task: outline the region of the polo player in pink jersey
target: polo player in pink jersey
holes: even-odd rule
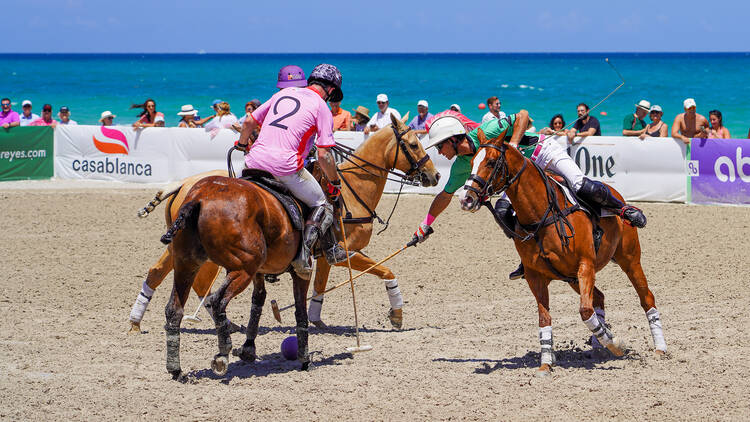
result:
[[[320,185],[304,167],[304,160],[312,149],[312,135],[317,135],[314,142],[317,148],[317,160],[329,183],[327,189],[329,198],[335,203],[340,195],[340,181],[333,156],[328,148],[335,146],[332,115],[326,101],[341,101],[343,94],[341,89],[342,77],[340,72],[335,66],[328,64],[318,64],[309,75],[307,88],[291,87],[280,90],[251,114],[244,122],[238,145],[246,150],[245,162],[247,168],[267,171],[288,188],[293,195],[311,208],[304,232],[302,246],[298,255],[291,264],[297,273],[310,273],[312,269],[312,248],[320,237],[327,261],[332,265],[346,260],[346,253],[337,243],[333,229],[333,207],[328,201]],[[250,142],[250,134],[260,125],[260,132],[256,141]]]

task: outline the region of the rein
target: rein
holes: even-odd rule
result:
[[[343,223],[356,224],[363,224],[372,223],[375,219],[385,227],[377,233],[379,235],[389,227],[389,223],[397,205],[404,185],[419,186],[419,182],[413,179],[420,175],[422,168],[430,159],[428,153],[418,161],[408,151],[406,143],[402,137],[412,129],[408,128],[402,132],[391,126],[398,145],[394,157],[393,163],[389,169],[370,162],[354,154],[354,149],[338,143],[332,149],[345,160],[351,163],[355,168],[337,169],[340,178],[352,193],[356,201],[369,213],[368,217],[353,218],[344,201],[342,200],[346,213]],[[386,221],[382,220],[375,211],[368,206],[345,177],[344,173],[354,172],[357,168],[372,176],[400,183],[400,188],[394,205]],[[393,171],[397,163],[400,150],[405,155],[411,166],[409,170],[403,174]],[[371,167],[384,174],[377,174],[367,169],[367,166]],[[356,162],[351,158],[364,162],[364,166]],[[388,174],[398,177],[397,179],[388,178]]]

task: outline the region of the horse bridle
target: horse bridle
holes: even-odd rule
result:
[[[486,181],[474,173],[466,180],[474,182],[479,185],[478,189],[468,184],[465,185],[465,189],[474,193],[477,195],[479,205],[492,195],[502,193],[518,180],[521,175],[526,168],[528,160],[524,160],[522,167],[513,177],[509,179],[509,171],[505,154],[507,147],[507,143],[502,143],[501,147],[493,144],[482,144],[478,148],[491,148],[496,150],[500,153],[491,173]],[[493,187],[495,179],[501,173],[501,177],[507,181],[502,187],[496,190]]]
[[[399,132],[396,127],[392,125],[391,127],[394,133],[399,147],[394,156],[394,162],[391,168],[395,168],[398,160],[399,150],[402,150],[405,156],[409,162],[411,167],[404,175],[404,178],[411,181],[422,173],[422,169],[426,163],[430,160],[430,156],[425,151],[425,155],[418,161],[409,153],[407,145],[403,138],[412,128],[407,127],[403,132]]]

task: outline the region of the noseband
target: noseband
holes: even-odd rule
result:
[[[527,165],[528,160],[524,160],[522,167],[515,176],[509,179],[509,171],[505,155],[508,145],[503,142],[500,147],[493,144],[483,144],[478,148],[491,148],[497,150],[500,154],[496,162],[490,175],[486,181],[474,173],[467,180],[477,184],[480,188],[476,188],[468,184],[464,188],[476,194],[479,202],[483,202],[489,197],[495,194],[502,193],[518,180],[525,169]],[[502,187],[496,190],[493,186],[498,175],[507,182]]]

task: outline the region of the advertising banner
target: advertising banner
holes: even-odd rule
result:
[[[196,129],[172,128],[155,128],[135,129],[131,127],[113,126],[60,126],[56,128],[55,139],[56,147],[55,176],[66,179],[84,179],[155,183],[174,181],[204,171],[226,168],[226,153],[236,138],[229,129],[213,132]],[[242,162],[242,154],[238,153],[234,158],[239,168]]]
[[[690,182],[691,202],[701,204],[750,204],[750,141],[734,139],[692,139],[687,165]]]
[[[569,149],[571,156],[583,172],[586,177],[607,183],[620,192],[627,201],[686,202],[686,179],[685,164],[686,144],[671,138],[647,138],[643,140],[636,137],[586,137],[582,141],[578,137]]]
[[[36,179],[48,179],[53,176],[54,168],[53,129],[44,125],[43,127],[14,127],[6,129],[0,128],[0,181]]]

